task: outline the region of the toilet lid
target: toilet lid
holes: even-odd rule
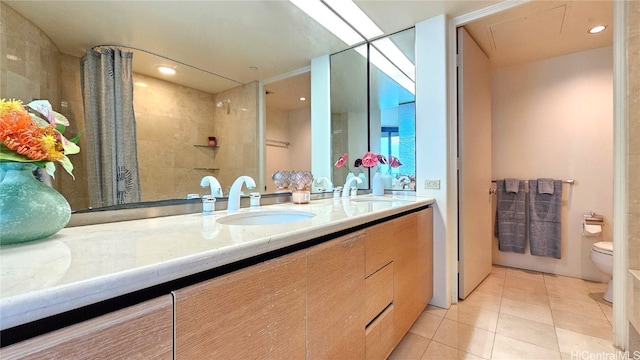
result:
[[[593,243],[592,249],[595,251],[605,254],[612,255],[613,251],[613,242],[608,242],[604,241],[606,242],[598,242],[594,244]]]

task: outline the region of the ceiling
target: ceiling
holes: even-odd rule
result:
[[[43,30],[63,53],[81,57],[87,49],[99,45],[118,45],[140,50],[134,56],[134,71],[157,78],[155,66],[168,64],[177,68],[178,72],[171,81],[215,94],[251,81],[267,80],[309,66],[312,58],[347,49],[346,45],[288,1],[281,0],[189,1],[27,1],[1,0]],[[612,38],[610,29],[597,36],[585,36],[588,24],[602,21],[612,25],[612,1],[579,1],[534,1],[464,26],[490,58],[493,66],[504,66],[541,57],[549,57],[611,44]],[[355,0],[356,4],[387,34],[410,28],[420,21],[445,13],[451,18],[484,8],[501,1],[393,0]],[[298,89],[298,85],[285,81],[279,89],[279,82],[268,85],[270,100],[287,93],[287,89]],[[531,33],[532,27],[547,23],[552,27],[540,34]],[[299,106],[299,94],[294,94],[295,104]],[[302,81],[309,81],[308,76],[301,75]]]
[[[577,1],[533,1],[493,15],[485,17],[464,26],[488,57],[493,68],[508,66],[613,45],[613,1],[589,1],[579,0]],[[589,34],[588,30],[599,23],[609,26],[606,30],[597,34]]]

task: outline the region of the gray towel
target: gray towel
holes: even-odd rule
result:
[[[554,180],[553,185],[554,189],[553,194],[543,194],[538,191],[538,182],[535,180],[529,180],[529,237],[531,253],[533,255],[551,257],[561,259],[561,213],[562,191],[562,180]]]
[[[525,253],[526,233],[526,224],[525,185],[525,181],[518,181],[518,191],[514,193],[506,191],[504,179],[496,181],[497,187],[497,200],[496,215],[495,234],[498,238],[499,242],[499,250],[504,252]]]
[[[517,179],[511,179],[507,178],[506,180],[505,178],[505,189],[507,192],[516,193],[519,191],[519,185],[520,181]]]
[[[554,192],[554,180],[545,178],[546,179],[537,179],[538,191],[539,194],[551,194],[551,196]]]

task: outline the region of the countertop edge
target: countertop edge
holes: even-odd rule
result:
[[[416,198],[416,201],[399,206],[299,230],[286,232],[254,241],[220,249],[213,249],[196,254],[151,265],[68,284],[18,295],[0,300],[0,330],[4,330],[114,298],[179,279],[205,271],[217,268],[257,256],[349,229],[433,204],[435,200],[431,198]]]

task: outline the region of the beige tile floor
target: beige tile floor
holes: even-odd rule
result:
[[[616,350],[612,345],[612,305],[602,299],[607,284],[586,281],[579,279],[512,268],[494,266],[490,275],[464,300],[446,309],[429,306],[422,314],[402,341],[390,356],[388,360],[467,359],[533,359],[537,360],[566,359],[614,359]]]

